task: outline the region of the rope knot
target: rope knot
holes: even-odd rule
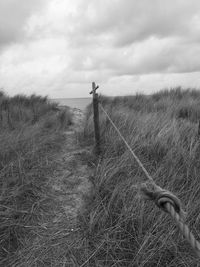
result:
[[[185,216],[186,214],[181,207],[181,201],[173,194],[170,191],[164,190],[160,187],[154,184],[150,183],[145,183],[141,185],[141,191],[143,195],[146,199],[154,201],[157,206],[164,211],[168,213],[169,213],[168,209],[166,208],[166,204],[169,203],[174,208],[175,212],[179,214],[181,218],[181,219],[185,219]]]

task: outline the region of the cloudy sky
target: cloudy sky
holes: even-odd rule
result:
[[[156,0],[53,0],[0,0],[0,87],[9,94],[23,93],[27,94],[36,93],[48,95],[52,98],[61,97],[87,97],[93,80],[100,85],[100,92],[109,95],[116,95],[131,94],[137,92],[150,93],[163,88],[181,85],[200,88],[200,0],[170,0],[166,1]]]

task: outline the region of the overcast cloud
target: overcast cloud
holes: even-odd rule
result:
[[[200,88],[200,0],[171,0],[167,1],[153,0],[108,0],[78,0],[74,1],[66,0],[20,0],[20,5],[18,0],[1,0],[0,5],[0,84],[9,94],[22,93],[28,94],[33,92],[48,95],[52,97],[77,97],[88,96],[92,80],[100,84],[101,92],[114,95],[134,93],[140,91],[147,93],[166,87],[181,85],[185,87],[190,86]]]
[[[1,0],[0,3],[0,47],[2,47],[11,43],[18,41],[22,38],[25,33],[25,29],[27,20],[28,20],[33,13],[41,8],[46,0],[33,0],[35,1],[27,0],[20,0],[20,2],[16,0]]]

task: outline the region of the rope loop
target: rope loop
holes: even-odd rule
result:
[[[169,203],[174,208],[175,212],[179,214],[182,220],[184,220],[186,215],[181,206],[181,202],[178,197],[177,198],[174,194],[167,190],[164,190],[160,187],[154,184],[148,183],[143,183],[140,188],[143,195],[146,199],[154,201],[154,202],[159,208],[168,213],[169,213],[168,209],[166,208],[166,204]]]

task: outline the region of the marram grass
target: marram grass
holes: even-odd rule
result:
[[[51,103],[47,98],[34,95],[28,97],[21,95],[10,97],[1,92],[0,97],[0,215],[0,266],[29,266],[29,264],[22,259],[21,251],[28,247],[31,250],[32,241],[36,239],[43,229],[42,223],[51,210],[51,199],[46,188],[47,179],[56,166],[55,155],[60,149],[64,140],[63,130],[72,122],[72,116],[68,110],[59,111],[57,104]]]
[[[152,202],[144,201],[138,191],[138,185],[146,180],[145,176],[104,114],[100,111],[100,120],[102,155],[96,164],[96,171],[92,180],[94,188],[90,199],[87,203],[87,208],[82,217],[82,223],[88,248],[87,252],[90,256],[87,262],[88,266],[153,266],[198,266],[199,260],[186,240],[182,237],[171,218],[156,207]],[[197,239],[200,240],[200,184],[199,180],[200,166],[200,136],[198,136],[198,122],[200,118],[200,92],[193,89],[182,90],[181,87],[169,90],[165,90],[149,96],[139,95],[134,96],[110,98],[101,96],[100,101],[129,144],[140,159],[157,184],[163,188],[171,191],[180,198],[187,213],[186,221]],[[92,141],[93,136],[92,107],[90,106],[87,111],[85,126],[83,133],[85,138]]]

